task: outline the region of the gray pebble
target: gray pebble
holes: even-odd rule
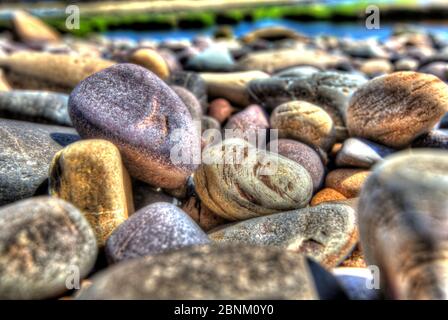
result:
[[[338,153],[336,159],[336,165],[340,167],[347,167],[369,168],[374,165],[374,164],[383,160],[383,158],[395,152],[395,150],[391,148],[375,143],[366,139],[360,138],[350,138],[345,140],[341,149]]]

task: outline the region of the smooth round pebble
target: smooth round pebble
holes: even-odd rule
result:
[[[371,171],[360,169],[337,169],[328,173],[325,182],[325,187],[331,188],[339,192],[348,198],[353,198],[358,196],[365,181],[369,175]]]

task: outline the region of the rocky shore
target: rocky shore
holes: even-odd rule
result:
[[[283,27],[262,28],[237,38],[228,32],[186,41],[167,39],[163,42],[114,40],[101,37],[79,39],[62,35],[38,19],[21,12],[13,15],[13,32],[0,35],[0,299],[334,299],[447,299],[448,155],[448,40],[411,28],[398,28],[386,41],[341,39],[327,36],[312,38]],[[371,267],[378,271],[379,284],[372,278]]]

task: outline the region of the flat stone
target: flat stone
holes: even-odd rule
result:
[[[215,73],[202,73],[200,74],[206,83],[209,97],[214,98],[225,98],[230,102],[240,106],[245,107],[250,104],[249,95],[247,88],[247,84],[254,79],[265,79],[270,77],[267,73],[259,71],[247,71],[243,72]]]
[[[370,81],[354,93],[347,112],[347,126],[351,136],[362,137],[385,145],[394,148],[403,148],[407,146],[417,137],[431,130],[448,110],[448,86],[436,77],[426,74],[411,72],[397,72],[392,74],[376,78]]]
[[[302,166],[307,170],[311,177],[313,182],[313,192],[317,191],[323,183],[325,175],[325,168],[321,159],[318,153],[314,149],[307,145],[303,143],[294,140],[286,139],[278,139],[270,142],[267,147],[267,150],[275,152],[275,149],[281,155],[300,164]]]
[[[67,126],[71,126],[71,121],[67,111],[68,95],[59,93],[41,91],[21,90],[14,90],[12,91],[0,92],[0,117],[19,120],[24,120],[43,123],[50,123]]]
[[[207,245],[192,247],[177,251],[138,259],[119,264],[98,274],[92,279],[93,283],[77,298],[82,300],[99,299],[224,299],[317,299],[317,294],[309,268],[303,256],[276,248],[245,246],[226,246]],[[141,279],[151,279],[145,282]]]
[[[88,223],[77,209],[69,203],[59,199],[47,197],[36,197],[5,206],[0,208],[0,299],[42,299],[51,298],[61,294],[68,289],[67,284],[71,276],[85,277],[94,265],[97,254],[97,247],[94,234]]]
[[[358,240],[355,211],[349,206],[344,204],[332,203],[286,212],[250,219],[233,224],[227,227],[223,226],[217,230],[209,233],[210,239],[218,243],[246,244],[278,247],[288,251],[297,252],[309,256],[326,267],[334,267],[344,260],[353,249]]]
[[[165,252],[173,251],[190,246],[208,244],[209,240],[207,236],[195,222],[184,212],[174,205],[167,203],[160,202],[154,203],[141,209],[135,213],[119,227],[114,231],[107,241],[105,249],[106,255],[110,263],[117,263],[121,261],[133,259],[150,255],[156,255]]]
[[[332,119],[326,111],[318,106],[304,101],[291,101],[280,105],[273,110],[270,118],[270,122],[273,129],[278,129],[278,136],[281,138],[287,138],[294,139],[325,150],[329,150],[336,140],[334,124]]]
[[[31,15],[26,12],[22,10],[15,10],[12,14],[12,20],[13,30],[15,34],[20,40],[22,42],[30,44],[39,44],[43,42],[57,42],[61,41],[61,37],[59,33],[40,19]]]
[[[41,185],[47,180],[49,167],[52,159],[55,154],[66,145],[79,139],[75,130],[67,127],[52,126],[12,120],[0,119],[0,205],[3,205],[33,196]]]
[[[70,92],[80,81],[93,74],[114,64],[114,62],[106,60],[65,54],[55,54],[43,52],[29,51],[18,51],[9,55],[0,57],[0,67],[4,68],[6,78],[11,85],[16,89],[44,90],[66,92]]]
[[[79,141],[67,146],[56,154],[52,161],[49,173],[49,188],[50,194],[70,202],[80,210],[89,222],[95,233],[98,245],[103,246],[110,234],[134,212],[130,178],[122,163],[119,150],[111,143],[105,140],[92,139]]]
[[[313,184],[311,177],[307,170],[298,163],[277,154],[255,148],[244,140],[235,138],[225,140],[221,143],[207,147],[203,152],[203,162],[194,175],[195,190],[204,204],[214,212],[229,220],[241,220],[304,207],[309,203],[312,194]]]
[[[379,268],[381,281],[381,291],[390,299],[448,299],[446,244],[446,231],[448,223],[446,205],[448,194],[448,158],[445,151],[424,149],[400,152],[391,156],[387,160],[376,166],[364,186],[358,204],[358,213],[362,247],[369,265],[375,265]]]
[[[336,165],[340,167],[347,167],[369,168],[378,162],[382,161],[384,157],[385,157],[395,152],[395,150],[387,147],[362,138],[350,138],[345,140],[340,151],[337,153],[336,160]]]
[[[117,64],[90,77],[81,82],[70,95],[69,104],[69,112],[74,126],[83,138],[101,138],[112,142],[119,148],[126,166],[132,176],[157,187],[176,188],[184,184],[187,178],[197,166],[192,159],[200,149],[200,137],[187,108],[181,100],[168,86],[152,73],[142,67],[131,64]],[[175,157],[170,153],[175,153]]]
[[[186,64],[186,69],[190,70],[199,71],[204,71],[215,72],[226,71],[224,72],[232,71],[235,67],[235,62],[233,58],[228,49],[222,46],[215,45],[210,47],[199,53],[191,57]]]

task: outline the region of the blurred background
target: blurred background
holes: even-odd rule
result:
[[[82,37],[94,34],[100,34],[113,38],[122,38],[140,40],[147,38],[158,41],[165,38],[176,39],[189,39],[198,35],[211,35],[231,33],[236,37],[257,28],[275,25],[286,26],[309,36],[327,35],[360,39],[368,37],[387,38],[396,24],[407,23],[415,27],[422,28],[445,35],[448,30],[446,23],[448,16],[448,0],[382,0],[370,1],[340,0],[248,0],[238,1],[234,0],[220,1],[215,0],[117,1],[90,1],[86,0],[70,1],[44,1],[28,0],[24,1],[4,0],[0,2],[0,31],[8,30],[11,12],[17,9],[24,9],[43,20],[61,32],[73,34]],[[380,29],[368,29],[365,24],[366,14],[365,10],[368,5],[377,5],[381,13]],[[68,5],[77,5],[80,13],[79,28],[69,30],[66,26],[66,20],[70,12],[66,12]]]

